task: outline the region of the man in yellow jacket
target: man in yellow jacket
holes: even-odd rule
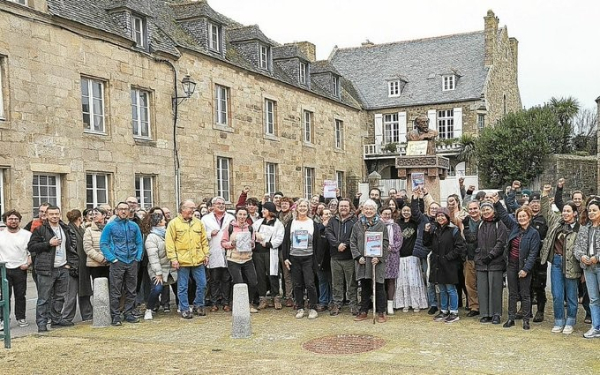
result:
[[[201,221],[194,217],[193,213],[196,208],[195,203],[189,199],[180,204],[178,216],[169,222],[165,239],[166,250],[173,267],[178,270],[178,287],[179,309],[183,318],[191,319],[194,315],[205,316],[204,300],[206,285],[206,274],[205,267],[209,259],[209,248],[205,228]],[[190,273],[196,283],[196,292],[193,309],[189,308],[188,293],[188,284]]]

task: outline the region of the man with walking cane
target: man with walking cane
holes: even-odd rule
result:
[[[359,314],[355,317],[354,321],[362,321],[367,319],[371,300],[373,296],[373,308],[374,320],[384,324],[387,320],[385,313],[386,296],[384,288],[385,265],[388,249],[388,233],[384,224],[377,213],[377,204],[372,200],[367,200],[363,205],[362,214],[354,225],[350,241],[352,255],[356,262],[356,279],[361,282],[361,300]],[[368,260],[373,267],[367,266]]]

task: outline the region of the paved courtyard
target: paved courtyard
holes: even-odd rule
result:
[[[230,374],[250,373],[369,374],[419,373],[424,374],[600,374],[600,340],[584,340],[581,335],[589,327],[583,323],[583,308],[574,334],[551,334],[551,309],[547,311],[545,323],[533,324],[530,332],[522,331],[519,323],[509,330],[496,325],[481,325],[476,318],[466,318],[461,308],[461,321],[453,324],[435,323],[425,311],[404,313],[399,311],[384,324],[372,324],[372,320],[356,323],[346,310],[338,318],[322,314],[315,320],[296,320],[290,308],[277,311],[270,309],[252,315],[253,336],[248,339],[230,339],[232,316],[223,312],[213,313],[206,317],[183,320],[174,312],[168,315],[157,314],[154,321],[135,324],[125,324],[121,327],[93,328],[90,323],[78,322],[75,327],[52,330],[43,336],[35,333],[33,299],[29,292],[28,319],[32,324],[26,328],[15,327],[11,350],[0,349],[0,374],[169,374],[173,373],[194,374],[207,373]],[[322,354],[325,352],[361,352],[352,354]],[[308,349],[318,349],[318,354]]]

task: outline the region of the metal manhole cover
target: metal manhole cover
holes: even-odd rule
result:
[[[304,349],[314,353],[323,354],[351,354],[369,352],[380,348],[385,344],[385,340],[371,335],[334,335],[332,336],[327,336],[314,339],[303,344]]]

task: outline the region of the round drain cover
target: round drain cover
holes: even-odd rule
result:
[[[334,335],[332,336],[325,336],[311,340],[303,344],[304,349],[314,353],[323,354],[349,354],[369,352],[380,348],[385,344],[385,340],[371,335]]]

